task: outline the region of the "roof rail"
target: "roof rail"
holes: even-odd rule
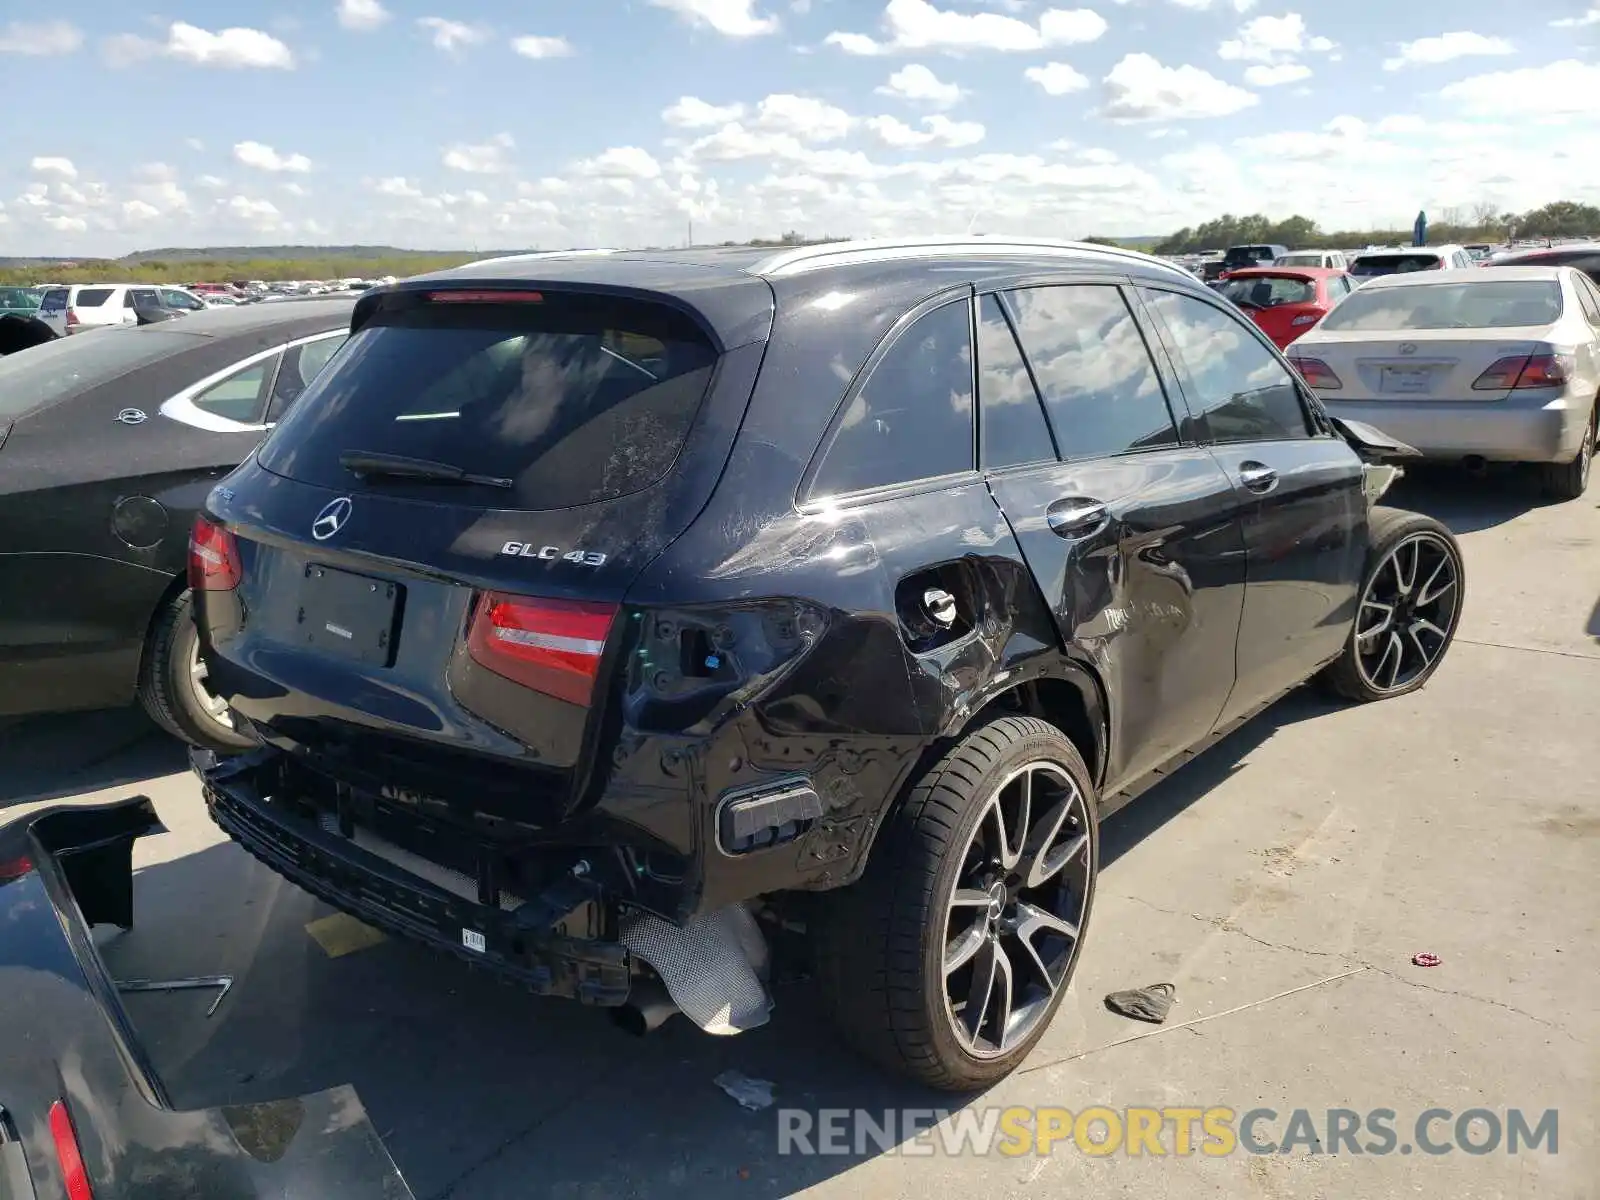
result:
[[[800,247],[771,254],[746,268],[756,275],[790,275],[837,265],[911,258],[994,253],[1069,257],[1096,256],[1161,268],[1190,280],[1194,276],[1167,260],[1146,253],[1092,243],[1022,236],[961,234],[941,237],[864,239]]]
[[[482,267],[487,265],[520,261],[568,257],[609,255],[620,252],[613,248],[588,248],[541,252],[533,252],[500,256],[473,261],[452,269],[457,270]]]

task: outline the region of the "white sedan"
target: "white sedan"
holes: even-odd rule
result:
[[[1401,274],[1372,279],[1336,306],[1321,323],[1296,341],[1287,354],[1333,416],[1365,422],[1422,451],[1425,457],[1477,466],[1489,461],[1538,463],[1548,494],[1570,500],[1586,491],[1595,444],[1597,398],[1600,394],[1600,290],[1585,274],[1570,267],[1491,267]]]

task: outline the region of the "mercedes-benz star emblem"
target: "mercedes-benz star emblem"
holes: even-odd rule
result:
[[[1418,346],[1414,343],[1403,343],[1399,346],[1399,350],[1402,355],[1412,355],[1416,353]]]
[[[350,497],[341,497],[330,502],[319,511],[312,524],[312,535],[317,540],[326,540],[338,533],[348,520],[353,506]]]

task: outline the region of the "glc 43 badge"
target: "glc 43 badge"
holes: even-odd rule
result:
[[[590,567],[599,567],[605,562],[607,557],[604,553],[586,552],[579,550],[563,551],[559,546],[549,545],[542,546],[516,541],[506,541],[498,553],[505,556],[526,557],[550,561],[560,560]]]

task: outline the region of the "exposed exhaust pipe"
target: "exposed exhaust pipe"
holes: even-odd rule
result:
[[[613,1019],[620,1028],[636,1036],[643,1037],[656,1030],[671,1017],[679,1013],[680,1009],[660,983],[651,980],[634,987],[626,1004],[613,1010]]]

